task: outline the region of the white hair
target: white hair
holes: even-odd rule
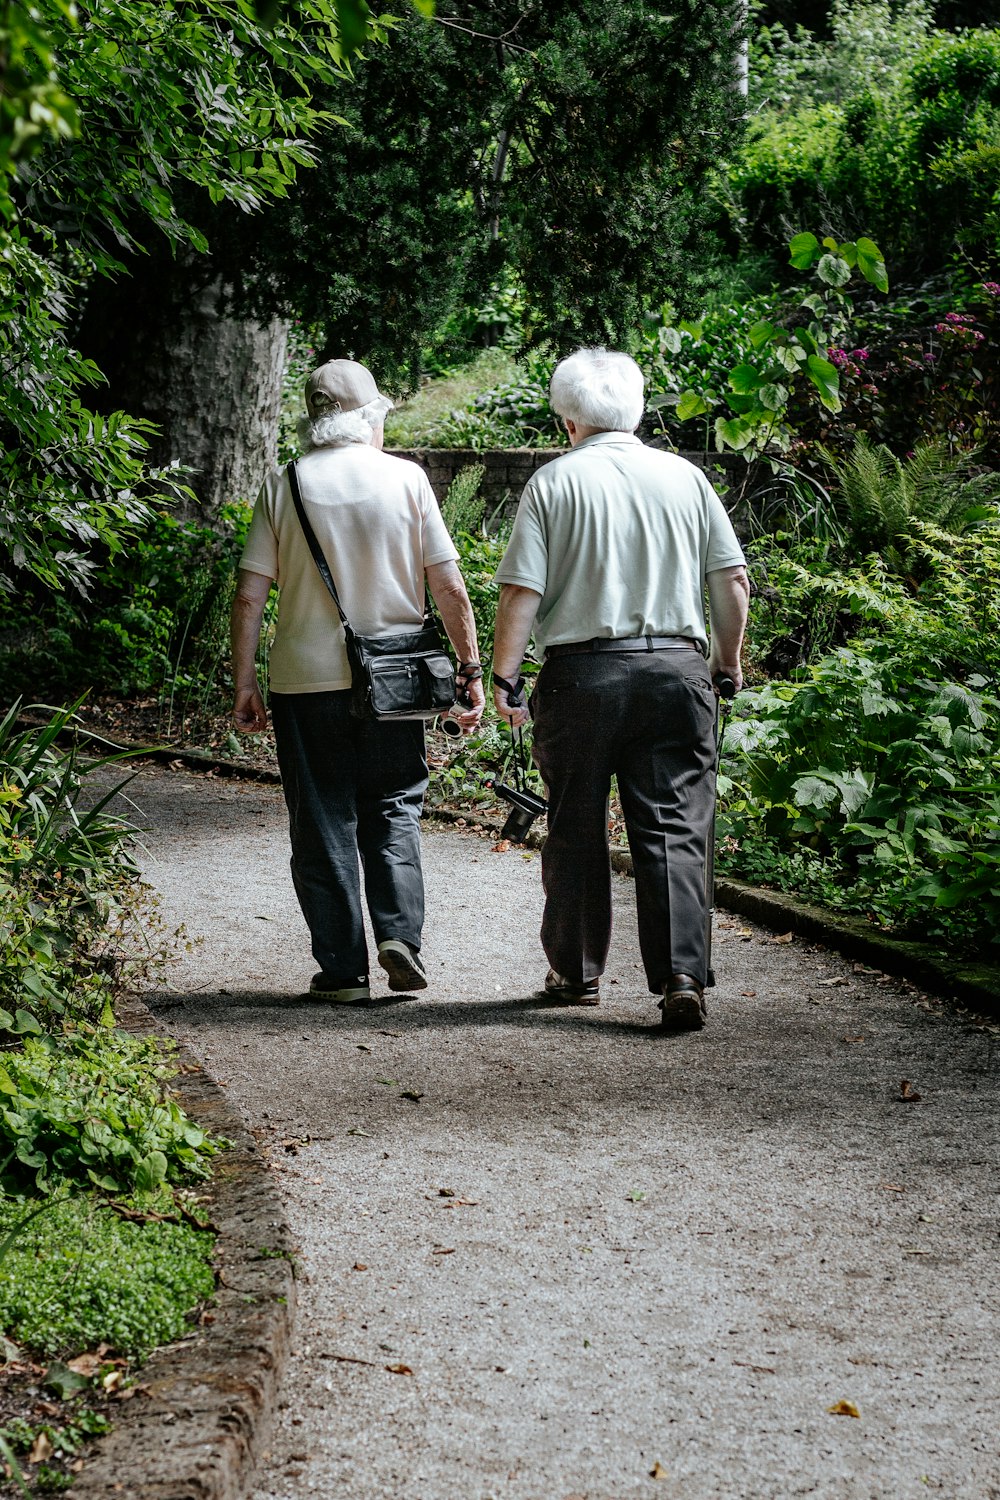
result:
[[[643,394],[644,377],[637,363],[626,354],[601,348],[583,348],[564,359],[555,367],[550,384],[550,402],[556,414],[580,425],[603,431],[634,431],[642,417],[645,404]]]
[[[380,396],[366,405],[348,412],[337,411],[324,413],[314,418],[306,416],[299,420],[298,430],[300,444],[305,450],[354,444],[371,444],[375,431],[384,425],[385,414],[394,404],[389,398]]]

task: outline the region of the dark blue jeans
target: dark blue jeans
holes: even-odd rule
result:
[[[350,713],[351,690],[301,694],[271,694],[270,705],[292,844],[291,870],[296,893],[312,937],[312,952],[319,966],[330,978],[352,984],[369,974],[368,955],[362,912],[359,855],[363,873],[365,898],[377,943],[394,937],[420,950],[424,910],[419,824],[427,777],[422,721],[387,723],[355,719]]]
[[[673,973],[685,973],[704,985],[707,975],[705,864],[715,798],[716,701],[706,661],[697,650],[680,648],[648,653],[570,654],[545,662],[532,697],[534,755],[549,794],[548,832],[541,859],[545,897],[541,941],[551,967],[570,980],[586,982],[602,975],[610,942],[612,915],[608,836],[608,801],[612,774],[616,776],[633,861],[640,947],[649,988],[656,994]]]

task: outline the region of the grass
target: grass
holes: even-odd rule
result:
[[[436,430],[452,410],[462,409],[477,396],[497,385],[516,378],[517,364],[510,352],[501,348],[485,349],[468,365],[446,377],[430,380],[414,395],[387,415],[385,427],[385,447],[409,449],[420,447],[432,441]]]

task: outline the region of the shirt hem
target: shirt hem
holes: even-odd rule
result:
[[[272,692],[280,694],[303,694],[330,691],[342,691],[352,688],[352,679],[345,680],[302,683],[279,683],[272,680],[269,685]]]

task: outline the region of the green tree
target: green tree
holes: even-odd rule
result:
[[[118,279],[152,243],[167,245],[175,257],[206,252],[207,243],[191,209],[200,200],[232,204],[246,215],[288,192],[298,169],[314,160],[313,138],[332,121],[312,100],[313,92],[347,74],[338,31],[339,0],[306,0],[265,26],[248,0],[172,0],[151,7],[140,0],[36,0],[29,6],[8,0],[0,13],[0,55],[5,81],[0,103],[0,365],[0,588],[11,589],[17,575],[31,574],[48,586],[86,586],[94,541],[118,547],[143,523],[148,496],[176,486],[176,476],[146,468],[147,449],[155,434],[146,416],[115,401],[95,411],[102,371],[78,351],[79,316],[84,299],[103,281]]]
[[[328,350],[350,350],[396,378],[414,377],[421,347],[464,300],[486,300],[495,286],[516,286],[526,342],[633,341],[648,301],[668,289],[681,298],[706,270],[709,206],[702,188],[708,172],[736,147],[743,106],[734,84],[742,8],[731,0],[684,0],[663,9],[632,0],[562,0],[526,5],[509,0],[441,1],[430,25],[404,18],[386,48],[371,53],[349,88],[340,83],[326,101],[349,127],[328,142],[316,171],[301,177],[286,211],[270,216],[241,269],[249,302],[263,315],[274,293],[320,331]]]

